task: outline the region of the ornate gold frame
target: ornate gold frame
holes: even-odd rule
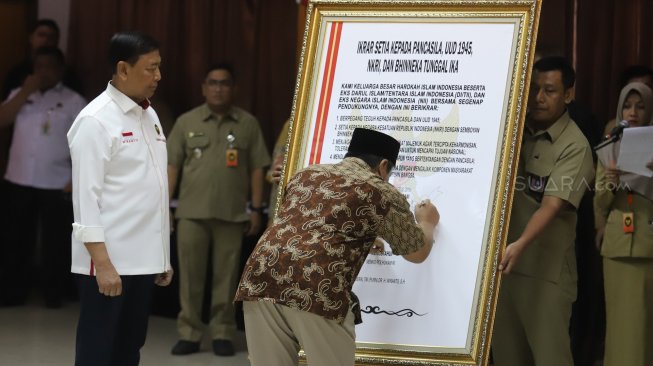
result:
[[[487,365],[496,303],[501,277],[497,269],[500,255],[504,250],[515,179],[515,172],[526,111],[525,107],[541,6],[541,0],[469,0],[311,0],[308,6],[305,30],[291,117],[290,133],[280,191],[293,173],[301,168],[300,152],[305,146],[304,133],[309,115],[309,94],[312,90],[320,49],[319,40],[320,30],[327,18],[343,21],[365,18],[391,17],[396,18],[464,18],[472,21],[505,18],[515,19],[519,29],[514,46],[517,51],[513,63],[505,125],[501,147],[498,173],[496,177],[489,236],[487,240],[488,248],[482,261],[480,296],[476,298],[475,318],[470,352],[458,353],[434,353],[403,350],[398,347],[387,349],[370,348],[358,343],[356,365]]]

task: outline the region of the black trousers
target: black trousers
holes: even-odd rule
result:
[[[77,329],[75,366],[134,366],[139,364],[140,358],[140,350],[145,343],[151,299],[155,275],[143,275],[121,276],[122,282],[122,292],[121,296],[111,297],[100,294],[95,276],[77,275],[80,300],[80,315]]]
[[[20,304],[24,302],[34,281],[44,286],[46,300],[60,298],[71,283],[70,269],[71,247],[71,237],[73,217],[71,197],[60,190],[40,189],[18,185],[5,181],[6,207],[6,218],[1,250],[0,274],[5,287],[2,292],[6,304]],[[35,250],[40,229],[41,265],[40,272],[35,265]]]

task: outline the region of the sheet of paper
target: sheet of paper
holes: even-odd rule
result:
[[[647,177],[653,177],[653,172],[646,165],[653,160],[653,126],[648,126],[644,127],[635,127],[624,129],[618,158],[617,165],[620,170]]]

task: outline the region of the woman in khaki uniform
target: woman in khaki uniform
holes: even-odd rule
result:
[[[615,162],[599,159],[597,170],[596,191],[594,201],[597,236],[597,243],[600,247],[603,258],[607,325],[606,334],[604,366],[620,365],[637,366],[653,365],[653,272],[653,179],[638,175],[617,170]],[[625,85],[620,94],[616,121],[629,121],[630,127],[646,126],[650,124],[653,113],[653,91],[643,83],[636,82]],[[620,147],[619,142],[605,148],[612,149],[616,160]],[[653,170],[653,162],[649,162],[648,168]]]

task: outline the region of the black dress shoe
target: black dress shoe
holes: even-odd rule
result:
[[[186,355],[198,352],[200,347],[200,342],[195,342],[183,340],[179,340],[172,349],[171,352],[172,355]]]
[[[215,355],[220,356],[231,356],[235,355],[235,353],[233,345],[231,341],[230,340],[216,339],[217,340],[213,340],[212,345],[213,351]]]

